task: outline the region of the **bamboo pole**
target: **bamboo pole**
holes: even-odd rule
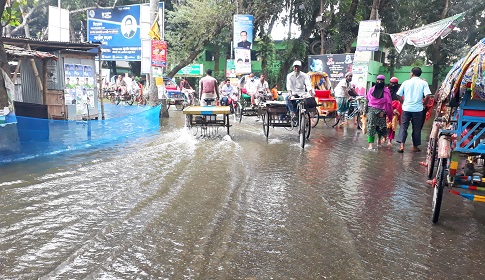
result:
[[[38,70],[35,63],[35,59],[34,58],[30,58],[30,62],[34,72],[35,78],[36,76],[36,82],[40,91],[44,92],[44,90],[41,79],[40,79]],[[29,50],[31,50],[30,46],[28,43],[27,48]]]
[[[19,73],[22,60],[22,58],[19,58],[18,63],[16,67],[15,71],[12,78],[12,81],[15,85],[18,76],[18,72]]]

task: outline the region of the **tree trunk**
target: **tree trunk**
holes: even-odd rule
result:
[[[438,37],[433,43],[431,47],[431,59],[433,63],[433,73],[432,84],[430,89],[433,93],[434,92],[438,89],[438,84],[439,74],[441,70],[441,62],[443,58],[442,53],[441,55],[440,48],[442,43],[442,39]],[[450,9],[450,0],[444,0],[444,6],[440,16],[440,20],[445,19]]]
[[[369,19],[370,20],[374,20],[378,19],[378,14],[380,2],[380,0],[373,0],[373,2],[371,12]]]
[[[4,48],[3,40],[1,40],[3,36],[3,27],[0,31],[0,63],[0,67],[6,71],[6,73],[10,73],[10,72],[7,55]],[[0,75],[0,108],[4,109],[3,108],[8,106],[8,98],[7,91],[5,87],[5,82],[3,78],[3,75]],[[5,9],[6,4],[6,0],[0,0],[0,19],[3,15],[3,13]]]

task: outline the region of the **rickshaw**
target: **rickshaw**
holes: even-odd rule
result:
[[[435,119],[428,144],[427,172],[429,177],[433,176],[436,164],[436,175],[430,183],[433,187],[432,222],[437,224],[439,217],[445,186],[451,193],[473,201],[485,202],[485,167],[484,163],[485,153],[485,83],[483,73],[485,66],[485,37],[469,51],[470,52],[451,69],[439,90],[436,98],[438,102]]]
[[[216,106],[210,105],[215,99],[205,99],[208,105],[206,106],[189,106],[183,109],[183,113],[185,116],[185,124],[187,128],[193,130],[194,135],[209,136],[213,136],[218,134],[218,131],[221,127],[226,129],[228,136],[230,127],[229,118],[231,111],[229,106]]]
[[[295,98],[297,105],[297,113],[295,118],[291,118],[291,114],[287,110],[286,105],[286,101],[265,101],[264,106],[260,106],[262,110],[261,114],[263,126],[263,132],[267,139],[269,138],[269,127],[283,127],[289,130],[293,130],[296,129],[299,135],[299,143],[302,149],[305,147],[305,141],[309,138],[312,126],[311,125],[311,117],[309,111],[316,108],[316,104],[313,97],[302,97],[300,98]]]
[[[337,104],[335,98],[333,98],[330,90],[325,90],[317,89],[321,79],[327,74],[324,72],[309,72],[308,74],[310,77],[312,86],[315,90],[315,99],[318,105],[315,109],[310,112],[312,120],[312,127],[315,127],[318,123],[319,119],[322,118],[327,125],[330,126],[333,124],[327,120],[334,120],[337,108]]]

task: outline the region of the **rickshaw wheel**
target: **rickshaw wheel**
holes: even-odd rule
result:
[[[319,116],[320,118],[318,110],[315,108],[316,109],[312,109],[310,113],[311,127],[313,128],[317,126],[315,125],[317,125],[319,121]]]
[[[267,139],[269,136],[269,134],[270,116],[268,112],[264,113],[266,114],[262,114],[263,132]]]
[[[242,119],[242,116],[241,105],[239,104],[238,103],[234,109],[235,120],[240,123],[241,123]]]
[[[434,169],[436,160],[437,152],[437,139],[431,138],[429,141],[429,145],[427,153],[427,175],[428,179],[431,179],[433,177],[434,173]]]
[[[299,118],[299,140],[301,148],[304,148],[306,139],[306,128],[305,115],[307,114],[300,113]]]
[[[433,197],[433,205],[432,203],[433,208],[432,221],[433,223],[437,223],[439,218],[440,210],[442,201],[443,193],[445,182],[445,172],[447,160],[446,158],[443,158],[438,161],[440,162],[439,163],[436,178],[436,185],[434,186]]]

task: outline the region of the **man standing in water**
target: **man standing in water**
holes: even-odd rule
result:
[[[412,151],[417,152],[421,151],[419,147],[421,144],[421,134],[423,113],[423,103],[427,104],[431,92],[429,88],[428,83],[420,78],[422,71],[420,67],[415,67],[411,70],[410,79],[403,82],[397,93],[397,95],[404,98],[402,105],[402,113],[400,131],[396,141],[400,143],[400,148],[398,149],[398,153],[404,153],[404,145],[408,134],[407,132],[410,121],[412,124],[412,136],[413,146]]]
[[[207,68],[206,72],[206,76],[199,81],[199,97],[201,106],[207,106],[207,102],[203,99],[212,99],[216,100],[216,95],[217,97],[217,101],[219,98],[218,83],[216,79],[212,77],[212,70]]]

